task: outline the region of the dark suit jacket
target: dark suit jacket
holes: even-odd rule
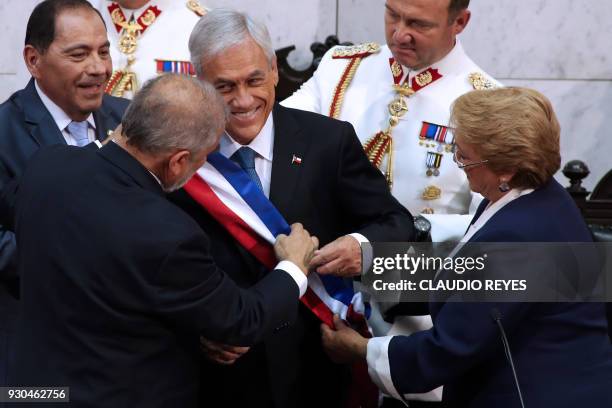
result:
[[[167,201],[158,183],[144,167],[118,145],[112,143],[97,151],[63,146],[50,147],[33,157],[19,185],[15,213],[20,265],[22,316],[19,323],[14,384],[34,386],[69,385],[71,403],[80,406],[118,407],[188,407],[196,405],[198,377],[198,335],[202,335],[218,341],[247,345],[259,341],[268,333],[288,325],[297,315],[298,287],[286,271],[274,270],[248,291],[241,289],[217,267],[209,252],[210,239],[191,218]]]
[[[40,147],[58,144],[66,144],[61,132],[57,127],[52,117],[43,104],[35,89],[33,78],[24,89],[15,93],[0,106],[0,192],[8,181],[20,175],[23,171],[28,160]],[[114,130],[120,122],[129,100],[105,95],[101,108],[93,113],[96,124],[97,139],[101,141],[105,139],[109,130]],[[6,237],[4,230],[0,229],[0,277],[8,278],[14,276],[15,267],[14,262],[14,241],[10,233]]]
[[[65,144],[65,140],[52,117],[43,104],[35,89],[33,78],[24,89],[15,93],[6,101],[0,105],[0,193],[9,181],[22,173],[28,160],[40,147],[58,144]],[[8,231],[0,223],[0,348],[10,356],[8,335],[12,332],[17,313],[18,280],[17,273],[15,237],[12,232]],[[129,101],[125,99],[104,96],[101,108],[93,114],[96,124],[97,136],[98,140],[105,140],[108,130],[113,130],[119,123]],[[0,385],[6,381],[7,358],[1,358],[0,363]]]
[[[370,164],[350,124],[330,119],[321,115],[277,106],[273,109],[274,131],[274,146],[270,193],[270,200],[289,223],[301,222],[309,232],[319,237],[322,246],[342,235],[355,232],[361,233],[371,241],[409,241],[413,236],[412,216],[392,197],[381,173]],[[232,367],[222,367],[204,363],[203,406],[239,406],[288,408],[298,406],[341,406],[341,391],[349,380],[346,368],[331,363],[321,349],[319,323],[311,312],[301,307],[299,320],[287,331],[277,334],[251,350]],[[250,287],[262,279],[267,273],[250,254],[246,251],[204,210],[182,190],[170,198],[185,210],[207,231],[215,236],[211,252],[216,261],[241,287]],[[292,164],[293,154],[303,160],[300,165]],[[210,392],[209,384],[214,384],[215,393]]]
[[[389,346],[389,359],[393,383],[401,394],[423,392],[444,384],[443,400],[451,407],[515,407],[520,406],[509,365],[505,358],[498,329],[491,317],[491,310],[496,307],[501,313],[511,348],[526,406],[545,407],[607,406],[612,397],[612,348],[607,337],[607,327],[603,304],[597,303],[435,303],[429,304],[435,328],[406,337],[394,337]],[[540,188],[509,203],[494,215],[472,238],[469,242],[591,242],[592,238],[579,212],[570,196],[554,179]],[[474,218],[479,217],[488,202],[484,200]],[[568,253],[569,266],[586,259],[572,259]]]

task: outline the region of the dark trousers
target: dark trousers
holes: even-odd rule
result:
[[[7,292],[0,281],[0,386],[5,386],[9,385],[10,372],[9,367],[13,357],[13,353],[17,321],[19,309],[18,308],[19,305],[17,299]]]

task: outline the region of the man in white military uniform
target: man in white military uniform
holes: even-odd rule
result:
[[[414,214],[423,214],[430,222],[433,242],[457,240],[463,235],[481,197],[471,194],[464,172],[453,162],[453,137],[448,128],[451,104],[459,96],[476,88],[492,87],[495,83],[465,53],[456,37],[469,22],[468,0],[436,0],[387,0],[385,20],[387,45],[381,47],[373,43],[347,47],[335,47],[325,55],[313,77],[292,96],[283,102],[284,106],[313,111],[347,121],[353,125],[371,160],[386,174],[394,196]]]
[[[354,127],[370,159],[385,175],[394,196],[415,215],[422,214],[431,224],[431,234],[433,242],[458,241],[462,237],[482,197],[471,192],[464,172],[453,162],[454,142],[452,132],[449,128],[450,107],[456,98],[472,90],[495,87],[497,83],[477,66],[465,53],[456,36],[464,30],[470,19],[469,0],[386,0],[385,29],[387,45],[382,46],[372,43],[346,47],[335,47],[325,55],[313,76],[294,95],[282,102],[284,106],[317,112],[350,122]],[[389,335],[410,333],[430,328],[432,323],[429,316],[401,316],[396,318]],[[430,393],[412,396],[415,400],[435,401],[441,398],[441,388]],[[382,334],[382,327],[374,327],[376,334]],[[384,406],[394,406],[387,401]]]
[[[145,82],[161,73],[171,72],[192,75],[196,74],[189,60],[188,42],[191,31],[199,19],[206,11],[197,0],[96,0],[98,9],[102,15],[106,24],[109,38],[114,69],[113,74],[105,89],[108,94],[130,98]]]

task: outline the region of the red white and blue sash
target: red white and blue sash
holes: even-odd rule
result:
[[[184,187],[188,194],[205,209],[245,248],[265,266],[272,269],[277,263],[273,248],[276,237],[281,233],[289,234],[290,227],[279,212],[245,172],[236,164],[217,152],[209,155],[207,161]],[[367,337],[371,337],[366,321],[369,316],[369,305],[365,304],[361,293],[354,293],[351,283],[340,278],[312,273],[308,275],[308,288],[305,295],[299,300],[324,323],[333,328],[333,315],[338,314],[363,335]],[[378,406],[378,390],[369,377],[366,364],[363,360],[352,364],[352,380],[348,390],[344,408],[373,408]]]
[[[278,234],[289,234],[290,227],[275,207],[242,169],[237,164],[217,152],[209,155],[207,161],[184,187],[194,200],[204,207],[235,239],[265,266],[271,269],[278,263],[272,248]],[[369,306],[363,300],[362,294],[353,290],[351,282],[332,276],[321,276],[312,272],[308,278],[308,290],[301,300],[321,321],[333,328],[333,315],[338,314],[344,319],[358,326],[362,330],[367,330],[366,320],[369,315]]]

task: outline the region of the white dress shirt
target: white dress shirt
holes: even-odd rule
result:
[[[255,170],[261,182],[265,195],[269,198],[271,179],[274,142],[274,126],[272,114],[269,114],[267,119],[259,134],[254,138],[248,146],[255,151]],[[226,132],[221,138],[219,146],[219,152],[225,157],[230,158],[238,150],[243,146],[230,137]]]
[[[49,112],[68,145],[77,146],[77,144],[73,136],[68,131],[67,127],[73,120],[56,104],[46,95],[35,81],[35,88],[44,106]],[[90,114],[86,120],[88,123],[88,136],[89,142],[95,141],[96,139],[95,131],[96,127],[93,114]]]
[[[369,339],[367,347],[367,357],[368,371],[374,383],[385,393],[392,396],[397,399],[411,399],[414,395],[408,394],[401,396],[392,381],[388,351],[390,342],[394,336],[386,336]],[[472,238],[475,233],[479,230],[500,210],[505,206],[514,200],[522,196],[529,194],[535,190],[529,189],[521,190],[517,189],[513,189],[494,203],[490,203],[477,220],[469,228],[465,235],[449,256],[452,257],[460,250],[462,246]]]
[[[257,174],[260,179],[265,196],[269,198],[271,178],[274,141],[274,127],[272,114],[270,114],[260,132],[251,142],[248,146],[256,152],[255,159],[255,169]],[[281,261],[276,265],[275,269],[281,269],[288,273],[294,280],[299,287],[300,297],[304,295],[307,289],[308,280],[302,271],[293,262],[287,261]],[[229,158],[239,149],[243,146],[226,133],[221,138],[219,146],[219,152],[224,156]]]

